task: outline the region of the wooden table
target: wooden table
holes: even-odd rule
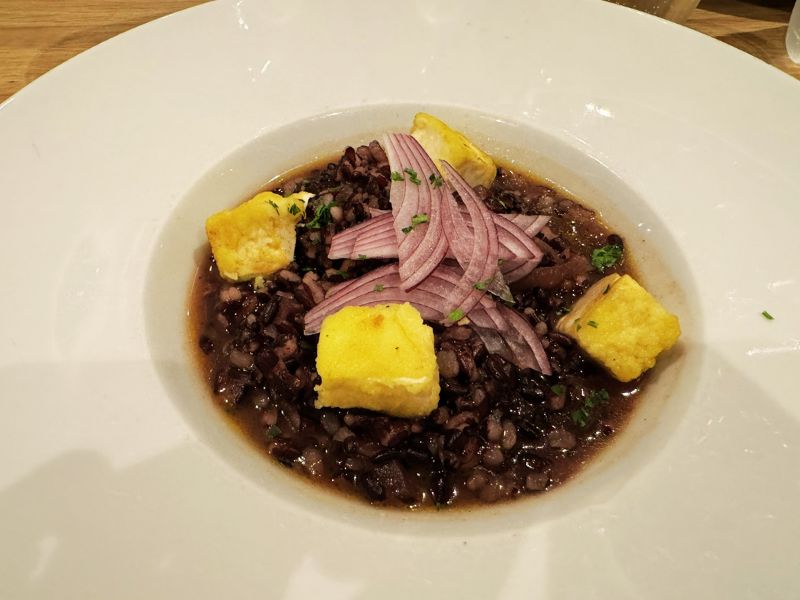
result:
[[[202,3],[202,0],[0,0],[0,102],[57,65],[80,52],[129,29],[164,15]],[[800,66],[791,62],[786,53],[784,41],[791,8],[791,0],[750,2],[739,0],[704,0],[687,21],[686,25],[741,49],[800,79]]]

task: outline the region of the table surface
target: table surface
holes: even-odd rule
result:
[[[1,0],[0,5],[0,102],[49,70],[80,52],[129,29],[159,17],[202,3],[198,0]],[[704,0],[684,24],[749,53],[800,79],[800,67],[787,57],[784,41],[792,4],[791,0],[762,0],[758,2],[738,0]]]

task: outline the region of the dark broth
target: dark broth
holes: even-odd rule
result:
[[[547,491],[569,479],[626,424],[645,378],[622,385],[582,355],[569,339],[553,331],[565,309],[593,283],[611,272],[635,274],[627,257],[601,274],[587,263],[592,250],[608,243],[624,244],[593,211],[531,176],[501,167],[491,190],[477,189],[493,211],[551,215],[548,231],[537,240],[546,246],[546,258],[524,290],[515,290],[516,308],[535,324],[555,370],[553,377],[521,370],[487,351],[467,327],[444,328],[434,324],[436,350],[451,367],[440,379],[442,392],[439,407],[424,419],[400,419],[360,410],[314,409],[314,386],[320,382],[315,370],[317,336],[302,336],[302,315],[314,304],[312,286],[324,287],[356,277],[388,261],[328,261],[323,248],[333,234],[368,217],[367,207],[388,209],[389,172],[376,141],[367,146],[347,149],[338,159],[289,174],[271,188],[283,194],[304,190],[319,194],[309,203],[307,219],[311,219],[317,207],[334,199],[341,210],[340,219],[320,229],[299,232],[294,262],[256,292],[252,282],[234,284],[221,280],[210,252],[198,272],[190,301],[190,328],[202,373],[213,392],[214,401],[257,447],[286,467],[315,482],[380,505],[405,507],[464,506],[489,503]]]

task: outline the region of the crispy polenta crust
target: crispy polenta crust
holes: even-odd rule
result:
[[[560,319],[557,325],[558,331],[575,339],[584,352],[601,364],[618,380],[624,382],[631,381],[655,365],[658,355],[672,347],[681,335],[679,319],[669,312],[647,291],[628,275],[621,276],[614,274],[606,277],[595,283],[573,307],[569,313]]]
[[[423,417],[437,407],[439,398],[439,380],[432,328],[424,324],[418,310],[406,303],[364,307],[346,307],[323,320],[318,347],[317,370],[321,378],[321,385],[317,386],[318,397],[315,407],[364,408],[400,417]]]
[[[295,226],[305,213],[304,201],[313,195],[303,192],[285,197],[269,192],[263,192],[233,209],[218,212],[206,220],[206,233],[221,276],[231,281],[244,281],[259,276],[268,276],[287,266],[293,259],[296,237]]]

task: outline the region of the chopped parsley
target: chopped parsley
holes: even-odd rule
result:
[[[394,181],[403,181],[404,177],[402,173],[395,171],[394,170],[391,174],[391,180]]]
[[[276,213],[280,214],[279,213],[279,208],[277,204],[274,201],[270,200],[267,202],[275,209]]]
[[[416,215],[412,216],[411,222],[412,226],[416,226],[420,224],[429,222],[429,218],[426,213],[416,214]]]
[[[295,204],[291,204],[288,210],[288,212],[292,215],[296,215],[300,212],[300,208]]]
[[[280,428],[276,425],[271,425],[266,431],[266,435],[269,440],[271,440],[279,436],[282,432]]]
[[[566,388],[564,385],[560,384],[556,384],[556,385],[551,386],[551,391],[557,395],[558,396],[564,396],[566,392]]]
[[[441,187],[443,184],[443,178],[440,176],[432,173],[429,177],[429,179],[433,187],[436,188]]]
[[[377,292],[381,292],[384,291],[385,287],[383,284],[376,284],[373,289],[373,291]]]
[[[591,263],[598,271],[602,272],[606,269],[614,266],[621,259],[623,252],[623,247],[617,244],[610,244],[598,249],[593,250],[591,256]]]
[[[603,292],[601,293],[604,295],[608,293],[610,289],[610,284],[608,284],[605,288]]]
[[[328,224],[331,220],[331,207],[336,206],[335,200],[317,207],[314,218],[307,224],[307,228],[321,228]]]
[[[473,288],[482,291],[486,290],[492,285],[494,281],[497,276],[497,272],[493,276],[484,280],[476,282],[473,286]],[[513,303],[513,296],[509,301]]]
[[[343,270],[334,270],[334,273],[338,275],[344,279],[348,279],[353,276],[347,271]]]
[[[581,427],[585,427],[590,422],[592,414],[592,410],[602,404],[608,402],[610,397],[608,392],[604,389],[594,390],[585,398],[583,405],[579,408],[571,412],[571,417],[574,422]]]
[[[411,169],[410,167],[406,167],[403,171],[409,175],[409,180],[413,183],[417,185],[421,185],[421,181],[418,176],[415,170]]]
[[[590,326],[594,328],[596,328],[598,327],[598,323],[596,321],[590,320],[586,323]]]
[[[586,427],[590,419],[590,414],[588,410],[583,407],[571,412],[571,417],[574,423],[582,427]]]
[[[420,224],[429,222],[429,217],[425,212],[420,214],[416,214],[412,216],[410,225],[401,229],[404,234],[408,234],[413,230]]]
[[[761,312],[761,315],[767,320],[774,320],[774,317],[767,311],[765,310]]]
[[[368,259],[368,256],[363,254],[359,254],[357,258],[357,260],[364,260]]]
[[[562,316],[567,314],[572,311],[570,307],[564,307],[562,306],[556,310],[556,315],[558,316]]]
[[[465,315],[464,311],[460,309],[458,309],[451,311],[448,315],[448,319],[453,322],[456,322],[461,320]]]

